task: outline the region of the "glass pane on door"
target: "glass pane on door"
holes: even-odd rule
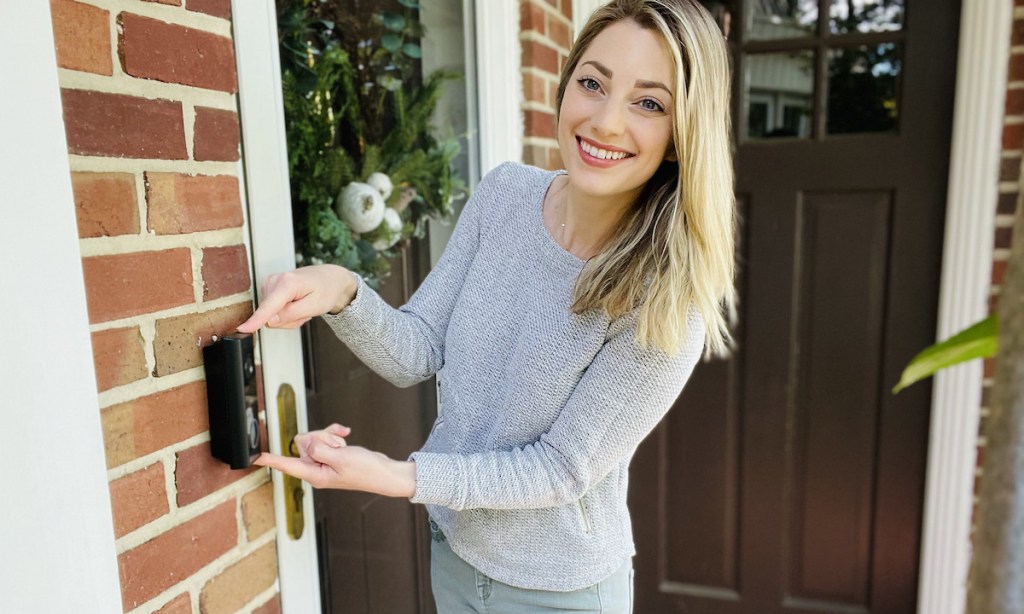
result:
[[[834,134],[895,131],[897,127],[899,112],[899,85],[902,68],[902,43],[883,43],[882,44],[829,50],[828,59],[828,74],[827,133]]]
[[[799,38],[815,35],[817,30],[818,12],[818,0],[750,0],[747,10],[746,40],[755,40]]]
[[[830,32],[837,34],[856,32],[869,32],[892,31],[903,29],[905,6],[905,0],[831,0],[829,11]]]
[[[806,138],[811,137],[813,120],[814,70],[814,51],[810,50],[754,54],[747,56],[747,139],[788,137]]]

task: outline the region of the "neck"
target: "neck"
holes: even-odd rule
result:
[[[613,237],[619,224],[632,204],[631,198],[586,195],[576,190],[564,175],[561,179],[561,184],[553,195],[554,204],[553,208],[558,240],[563,247],[581,259],[587,260],[597,255]]]

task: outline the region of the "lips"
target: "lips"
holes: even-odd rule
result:
[[[620,149],[598,144],[584,138],[577,136],[577,149],[582,160],[589,165],[602,168],[610,167],[635,157],[635,154]]]

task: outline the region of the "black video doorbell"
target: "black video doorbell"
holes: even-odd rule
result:
[[[215,338],[213,343],[203,348],[205,368],[212,455],[235,469],[248,468],[260,453],[260,431],[257,417],[258,413],[253,337],[248,333]]]

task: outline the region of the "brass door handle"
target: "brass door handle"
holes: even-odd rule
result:
[[[285,456],[299,457],[298,451],[295,444],[295,437],[298,433],[296,411],[296,398],[293,388],[286,383],[280,386],[277,396],[279,430],[281,454]],[[288,534],[294,540],[300,539],[304,529],[304,519],[303,506],[304,492],[301,480],[283,473],[284,500]]]

